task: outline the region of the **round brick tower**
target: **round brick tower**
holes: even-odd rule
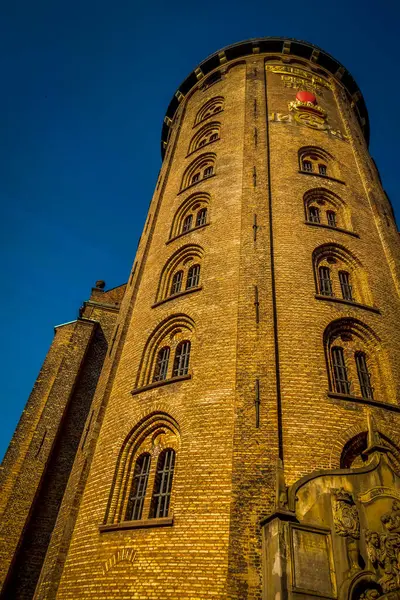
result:
[[[163,164],[94,398],[35,594],[36,599],[118,598],[191,599],[359,598],[369,591],[366,572],[378,594],[387,592],[382,581],[385,565],[373,559],[365,531],[376,529],[381,540],[383,522],[370,522],[371,489],[388,489],[381,511],[391,511],[393,498],[400,498],[397,474],[400,461],[400,334],[400,248],[393,211],[368,150],[368,117],[363,97],[349,72],[330,55],[308,43],[278,38],[263,38],[232,45],[204,60],[181,85],[169,106],[162,130]],[[340,516],[348,510],[353,528]]]

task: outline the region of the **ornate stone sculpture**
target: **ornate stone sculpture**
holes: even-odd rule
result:
[[[386,513],[381,517],[381,521],[388,533],[379,533],[371,530],[367,530],[366,535],[366,543],[368,556],[373,566],[381,576],[379,580],[379,583],[385,593],[400,590],[400,502],[397,500],[393,500],[392,510]]]
[[[358,513],[352,494],[348,492],[343,488],[334,490],[333,517],[336,534],[343,536],[349,536],[355,539],[359,539],[360,535],[360,525]]]

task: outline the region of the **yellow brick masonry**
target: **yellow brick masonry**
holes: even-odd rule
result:
[[[222,79],[205,89],[201,80],[180,103],[132,271],[112,334],[108,351],[93,400],[85,445],[77,454],[55,528],[35,596],[36,600],[130,599],[185,600],[262,600],[260,520],[274,509],[277,458],[282,457],[287,485],[317,469],[338,467],[345,442],[366,429],[366,410],[372,411],[380,431],[399,446],[400,333],[398,326],[400,314],[398,269],[399,245],[395,223],[348,98],[331,75],[325,74],[329,85],[318,100],[326,111],[329,125],[349,137],[347,141],[294,122],[276,122],[271,113],[287,114],[297,91],[284,85],[281,75],[266,69],[266,65],[281,64],[282,56],[253,55],[222,65]],[[161,527],[102,530],[117,462],[123,442],[141,420],[154,413],[168,413],[178,423],[179,439],[172,498],[173,525]],[[328,395],[328,375],[323,343],[324,330],[335,318],[353,317],[372,329],[380,341],[377,348],[387,375],[376,398],[381,407]],[[191,378],[132,394],[145,346],[154,329],[167,318],[182,313],[194,321],[190,367]],[[365,269],[374,309],[317,298],[312,260],[313,250],[326,243],[337,244],[356,256]],[[169,257],[189,243],[202,247],[201,290],[155,305],[160,274]],[[304,193],[322,187],[340,196],[350,209],[353,233],[310,225],[305,222]],[[168,242],[173,217],[183,202],[196,191],[210,194],[209,224]],[[224,109],[209,119],[220,123],[220,139],[188,155],[189,144],[202,125],[194,125],[198,111],[216,95],[224,98]],[[299,173],[298,149],[315,145],[335,157],[338,178]],[[215,175],[180,191],[183,174],[194,159],[208,151],[216,154]],[[285,63],[311,71],[314,65],[285,54]],[[256,427],[256,380],[260,391],[259,427]],[[258,293],[259,322],[256,318],[256,286]]]

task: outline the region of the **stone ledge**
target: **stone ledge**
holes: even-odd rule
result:
[[[194,231],[200,230],[201,229],[211,224],[208,222],[202,225],[196,226],[192,228],[185,232],[183,232],[173,237],[166,241],[166,245],[167,245],[176,240]]]
[[[334,231],[339,231],[339,232],[347,234],[360,239],[360,235],[352,231],[338,227],[331,226],[327,224],[321,223],[316,223],[307,220],[303,222],[307,225],[308,225],[316,227],[320,227]]]
[[[400,413],[400,405],[391,404],[361,397],[344,394],[333,392],[328,391],[327,393],[328,397],[341,400],[367,405],[395,412]]]
[[[316,294],[315,297],[318,300],[324,300],[343,304],[357,308],[359,308],[373,312],[377,314],[381,314],[381,312],[378,308],[368,305],[366,305],[352,301],[346,300],[342,298],[338,298],[326,295]]]
[[[319,173],[300,170],[297,173],[302,174],[317,177],[327,180],[339,183],[343,185],[347,184],[343,181],[333,177],[331,177],[327,175],[323,175]]]
[[[179,376],[159,381],[153,382],[144,386],[136,388],[131,391],[132,396],[140,393],[154,388],[163,386],[169,384],[187,380],[191,379],[191,374],[186,374],[188,375]]]
[[[113,524],[103,524],[99,526],[99,531],[102,532],[114,531],[130,529],[149,528],[171,526],[173,525],[173,517],[165,517],[163,518],[145,519],[133,521],[123,521],[119,523]]]
[[[154,308],[167,302],[175,299],[189,294],[197,291],[201,291],[202,290],[202,286],[197,286],[192,288],[191,288],[170,296],[153,304],[150,308]]]

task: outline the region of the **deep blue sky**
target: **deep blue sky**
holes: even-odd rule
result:
[[[105,279],[109,288],[127,280],[160,165],[160,132],[165,110],[178,85],[201,60],[221,47],[248,38],[262,36],[290,36],[319,45],[343,63],[355,77],[365,97],[371,120],[371,151],[381,171],[382,179],[400,218],[399,166],[398,161],[400,82],[396,63],[400,9],[398,1],[339,0],[317,3],[294,0],[278,3],[265,0],[242,1],[162,2],[71,0],[67,2],[20,0],[1,3],[0,16],[0,149],[1,237],[3,249],[1,330],[3,334],[1,376],[0,458],[6,448],[53,337],[53,325],[72,320],[96,279]]]

